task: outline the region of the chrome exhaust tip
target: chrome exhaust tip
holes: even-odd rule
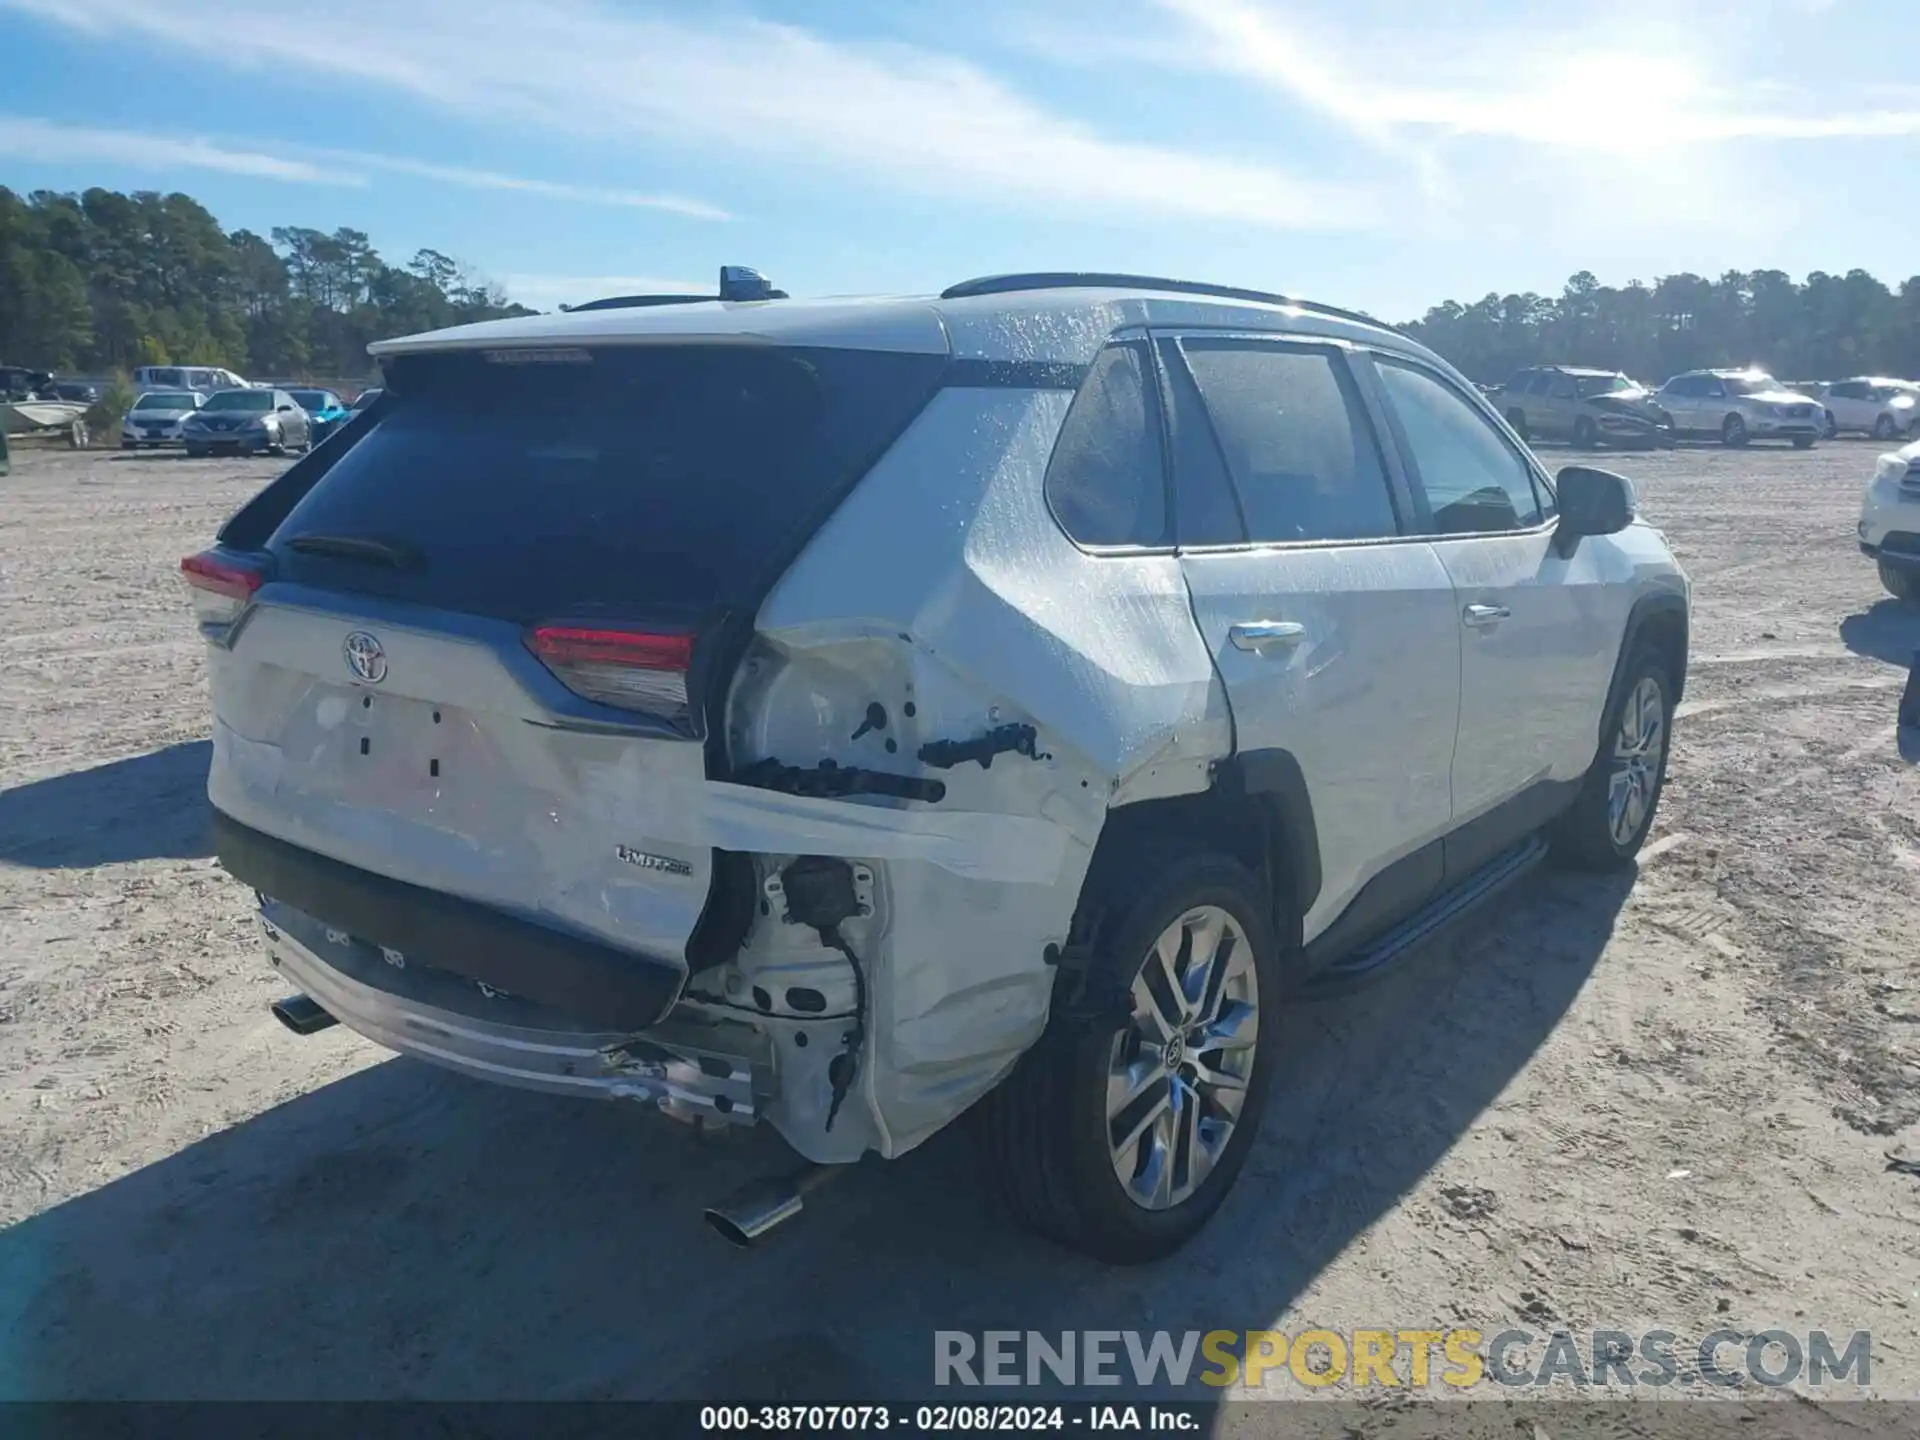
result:
[[[847,1167],[841,1166],[811,1165],[791,1175],[759,1179],[746,1185],[727,1200],[702,1212],[707,1225],[734,1246],[744,1249],[803,1211],[804,1195]]]
[[[270,1008],[272,1013],[285,1027],[296,1035],[309,1036],[338,1024],[338,1019],[305,994],[295,994],[273,1003]]]

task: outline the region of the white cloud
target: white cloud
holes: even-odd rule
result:
[[[1467,46],[1456,29],[1402,27],[1394,47],[1367,46],[1364,62],[1347,61],[1327,39],[1258,0],[1156,0],[1163,10],[1187,23],[1189,44],[1171,51],[1177,56],[1203,55],[1209,68],[1255,81],[1386,149],[1447,137],[1481,137],[1594,152],[1634,154],[1743,139],[1802,140],[1920,135],[1920,105],[1826,111],[1787,103],[1795,93],[1776,84],[1730,85],[1712,73],[1712,52],[1696,49],[1697,27],[1677,27],[1657,14],[1609,7],[1577,7],[1557,30],[1493,34],[1473,25]],[[1417,63],[1417,77],[1395,66]],[[1452,84],[1433,83],[1438,74],[1451,75]]]
[[[401,8],[376,0],[339,0],[328,12],[333,33],[365,37],[368,43],[322,45],[255,0],[196,0],[194,33],[219,35],[219,47],[193,53],[211,63],[328,72],[496,123],[534,126],[630,147],[639,139],[747,154],[784,164],[866,174],[899,188],[989,203],[1177,215],[1301,230],[1353,228],[1376,218],[1375,199],[1352,185],[1305,180],[1266,163],[1118,139],[1041,106],[978,67],[924,47],[832,41],[798,28],[740,16],[619,11],[600,0],[418,0]],[[183,43],[176,21],[144,0],[0,0],[52,22],[163,43]]]
[[[576,304],[606,296],[640,294],[712,294],[717,282],[705,283],[682,279],[624,275],[589,275],[526,273],[510,273],[499,277],[499,282],[513,300],[539,310],[553,310],[564,304]]]
[[[725,211],[703,201],[678,196],[646,193],[604,187],[582,186],[514,176],[489,171],[356,151],[317,151],[343,163],[407,174],[466,188],[508,191],[573,202],[653,209],[693,218],[719,221],[733,218]]]
[[[364,176],[294,158],[232,148],[207,139],[158,136],[153,133],[65,126],[34,118],[0,116],[0,155],[40,163],[118,164],[141,170],[177,171],[186,167],[278,181],[356,186],[365,184]]]

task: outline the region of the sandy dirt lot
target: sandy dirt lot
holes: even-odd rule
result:
[[[952,1130],[899,1164],[860,1167],[761,1252],[731,1251],[700,1225],[700,1207],[784,1159],[771,1136],[707,1143],[639,1111],[500,1091],[391,1057],[340,1028],[303,1041],[267,1015],[282,987],[259,957],[246,894],[211,859],[203,787],[209,752],[203,662],[173,570],[276,464],[28,452],[0,485],[0,1224],[0,1397],[699,1397],[777,1393],[839,1400],[925,1394],[936,1330],[1477,1328],[1873,1332],[1873,1391],[1920,1399],[1920,1178],[1889,1168],[1888,1154],[1920,1155],[1920,775],[1899,753],[1895,706],[1920,619],[1886,601],[1852,537],[1875,446],[1838,442],[1812,452],[1701,450],[1619,458],[1697,584],[1693,665],[1660,823],[1638,875],[1599,881],[1536,871],[1506,903],[1368,991],[1293,1011],[1279,1099],[1239,1188],[1200,1243],[1159,1267],[1111,1271],[1012,1232],[981,1197],[968,1137]]]

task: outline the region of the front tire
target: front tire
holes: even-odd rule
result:
[[[1720,432],[1722,444],[1730,449],[1744,447],[1748,442],[1749,436],[1746,424],[1743,418],[1737,414],[1729,414],[1724,420]]]
[[[1518,408],[1513,408],[1508,411],[1505,417],[1511,427],[1523,442],[1531,443],[1532,438],[1524,412]]]
[[[1920,586],[1912,572],[1904,568],[1892,565],[1883,560],[1878,562],[1878,574],[1883,587],[1896,600],[1906,603],[1912,603],[1920,598]]]
[[[1823,438],[1829,441],[1836,440],[1840,434],[1836,418],[1831,410],[1825,410],[1824,417]]]
[[[1576,419],[1572,434],[1572,442],[1575,447],[1584,450],[1594,448],[1597,442],[1597,428],[1592,418],[1581,416]]]
[[[1814,447],[1816,437],[1808,436],[1797,436],[1792,439],[1793,447],[1800,450],[1808,450]]]
[[[1888,414],[1882,414],[1877,419],[1872,433],[1874,439],[1885,442],[1895,439],[1899,433],[1898,428],[1892,416]]]
[[[1674,679],[1665,657],[1651,645],[1639,644],[1631,654],[1602,729],[1603,740],[1573,805],[1560,817],[1551,836],[1553,859],[1572,868],[1603,871],[1627,864],[1638,853],[1652,825],[1665,780],[1669,755]]]
[[[1280,967],[1262,888],[1240,863],[1222,854],[1169,844],[1145,847],[1104,876],[1089,877],[1089,896],[1106,914],[1085,974],[1084,1003],[1058,999],[1047,1032],[977,1111],[988,1171],[1006,1209],[1024,1227],[1111,1264],[1141,1263],[1165,1256],[1192,1239],[1225,1200],[1258,1130],[1277,1039]]]

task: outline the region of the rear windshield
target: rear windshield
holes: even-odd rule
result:
[[[217,393],[210,397],[203,408],[209,411],[256,413],[268,412],[274,409],[272,392],[257,390],[233,390]]]
[[[132,408],[136,410],[182,410],[195,408],[195,396],[190,392],[176,392],[156,391],[144,394],[137,400]]]
[[[710,346],[641,346],[568,353],[572,363],[526,363],[518,351],[492,363],[481,353],[403,357],[388,367],[389,408],[290,511],[269,541],[279,575],[332,589],[374,594],[522,622],[605,613],[697,615],[756,595],[922,407],[939,382],[946,357],[845,350]],[[314,536],[382,541],[405,563],[383,563],[316,552]]]

